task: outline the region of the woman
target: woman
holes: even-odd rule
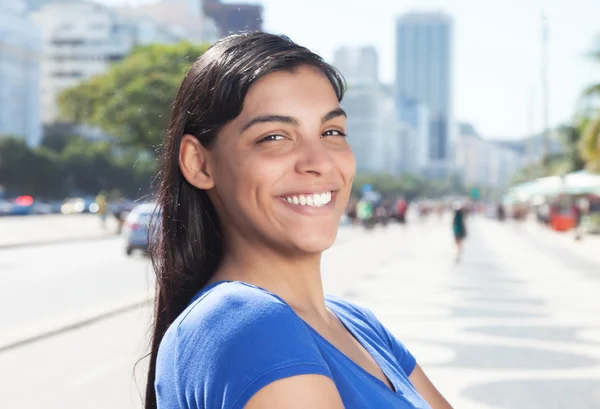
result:
[[[467,235],[465,221],[465,215],[463,203],[457,202],[454,205],[453,230],[456,246],[457,251],[456,256],[456,260],[459,261],[462,254],[463,241]]]
[[[165,141],[158,200],[162,209],[161,238],[152,256],[157,276],[156,312],[145,408],[261,409],[424,408],[445,409],[450,407],[429,381],[412,356],[367,310],[323,294],[320,267],[321,253],[333,244],[351,189],[355,168],[355,159],[345,137],[345,114],[339,105],[343,95],[343,82],[335,70],[319,57],[284,37],[261,33],[230,36],[218,42],[195,62],[184,80],[175,101],[169,132]]]

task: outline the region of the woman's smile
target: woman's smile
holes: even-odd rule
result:
[[[323,192],[299,194],[292,194],[278,197],[279,200],[284,207],[301,215],[312,216],[333,215],[336,203],[337,192],[333,191],[321,191]]]

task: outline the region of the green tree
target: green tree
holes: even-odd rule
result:
[[[123,144],[145,149],[149,149],[161,143],[169,118],[170,108],[184,75],[196,58],[206,50],[208,46],[200,46],[183,42],[175,45],[151,45],[137,48],[125,59],[115,64],[105,73],[83,82],[78,85],[63,92],[59,97],[58,101],[62,118],[67,121],[97,126],[107,133],[114,136]]]
[[[26,194],[47,197],[51,197],[56,189],[56,182],[59,178],[59,169],[56,164],[56,156],[44,149],[39,149],[33,150],[28,146],[23,138],[15,136],[0,136],[0,184],[10,191],[16,194]]]
[[[44,126],[44,136],[41,142],[41,146],[45,147],[53,151],[58,153],[62,152],[67,145],[74,139],[78,137],[76,130],[74,125],[65,123],[54,123],[49,125]]]
[[[585,166],[585,160],[583,159],[580,144],[584,127],[584,120],[574,120],[571,124],[560,126],[557,131],[558,135],[563,147],[563,151],[551,166],[552,174],[564,174],[583,169]]]
[[[579,146],[581,154],[586,163],[587,169],[593,172],[600,172],[600,110],[595,117],[586,121],[583,133]]]
[[[454,174],[446,180],[437,181],[435,180],[429,180],[417,175],[407,173],[397,176],[381,173],[365,174],[357,174],[354,180],[352,191],[353,195],[359,196],[362,186],[369,184],[377,191],[385,195],[401,195],[411,199],[418,197],[438,197],[449,194],[463,194],[465,190],[458,174]]]

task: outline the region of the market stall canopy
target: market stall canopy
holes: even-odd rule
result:
[[[600,195],[600,175],[590,173],[586,171],[578,171],[562,176],[552,176],[540,178],[535,180],[514,186],[510,188],[503,200],[506,204],[530,201],[537,197],[557,196],[563,194],[577,195],[582,194],[595,194]]]

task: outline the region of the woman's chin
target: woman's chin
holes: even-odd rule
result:
[[[302,234],[297,234],[290,238],[293,244],[300,252],[310,254],[320,253],[331,247],[335,242],[337,234],[337,229],[319,229],[316,231],[303,232]]]

